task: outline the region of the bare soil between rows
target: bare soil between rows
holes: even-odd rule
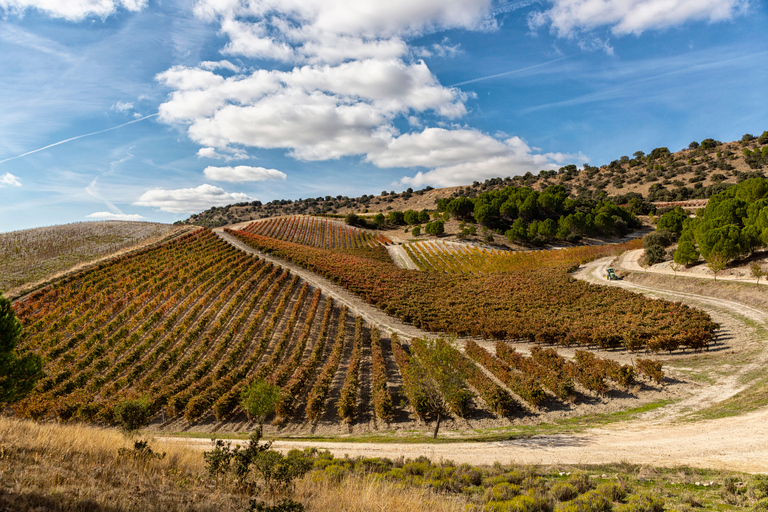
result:
[[[609,258],[590,263],[576,272],[575,277],[599,284],[620,286],[637,292],[684,302],[707,311],[722,326],[715,343],[706,354],[680,353],[663,356],[668,375],[663,387],[644,382],[628,390],[613,389],[603,398],[581,391],[576,403],[546,403],[537,410],[525,408],[515,418],[497,418],[486,411],[480,399],[476,397],[475,412],[469,419],[451,418],[443,421],[439,437],[444,440],[474,438],[480,432],[504,432],[505,428],[550,424],[569,418],[584,417],[622,411],[663,400],[670,404],[645,413],[633,420],[613,423],[581,433],[534,436],[510,441],[437,444],[388,443],[346,443],[343,439],[373,434],[386,435],[389,439],[421,437],[432,431],[432,425],[418,422],[407,407],[398,408],[399,414],[390,425],[368,415],[349,425],[323,420],[315,424],[296,422],[281,427],[266,425],[265,435],[279,437],[334,437],[337,442],[279,440],[274,447],[285,449],[313,446],[330,449],[335,455],[401,457],[428,456],[432,458],[479,464],[497,461],[540,464],[594,464],[623,461],[668,466],[687,465],[757,472],[768,471],[768,448],[764,442],[768,433],[768,409],[741,416],[693,423],[680,421],[692,411],[699,410],[734,395],[743,389],[738,377],[766,362],[765,340],[760,338],[758,327],[764,326],[768,317],[764,310],[729,300],[683,291],[663,291],[663,281],[646,286],[625,280],[608,283],[603,277],[608,266],[622,264]],[[217,230],[218,234],[234,245],[289,269],[339,302],[348,306],[353,314],[361,315],[368,324],[408,337],[434,335],[397,320],[323,278],[285,261],[259,253]],[[244,416],[223,424],[212,419],[191,426],[175,421],[172,431],[205,434],[250,432],[255,428]],[[690,366],[695,366],[704,357],[717,359],[721,355],[727,359],[752,358],[745,364],[735,365],[730,373],[715,372],[708,383],[691,377]],[[629,362],[639,355],[623,351],[597,351],[598,356]],[[211,441],[181,438],[176,441],[207,449]],[[397,381],[389,384],[397,405],[403,401]],[[168,424],[159,429],[153,428],[157,434],[169,433]],[[475,340],[492,351],[492,342]],[[525,354],[529,346],[520,344],[515,347]],[[573,355],[566,349],[558,351],[567,357]]]

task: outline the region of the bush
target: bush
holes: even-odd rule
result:
[[[412,230],[411,234],[415,237],[419,236],[421,233],[421,227],[419,226],[415,226]]]
[[[511,499],[520,494],[520,487],[506,482],[501,482],[487,489],[484,494],[484,499],[486,502],[495,501],[506,501]]]
[[[642,494],[631,497],[627,504],[616,507],[614,512],[663,512],[664,508],[664,503],[662,499],[649,494]]]
[[[131,432],[135,431],[144,426],[148,423],[151,416],[151,401],[146,397],[136,399],[126,400],[115,405],[114,410],[114,417],[117,424],[126,431]]]
[[[663,380],[664,374],[662,370],[662,363],[656,360],[646,359],[637,359],[635,362],[635,366],[639,373],[643,374],[659,383]]]
[[[664,248],[660,245],[650,245],[645,249],[644,256],[646,265],[652,265],[663,262],[666,256],[666,252]]]
[[[650,233],[643,238],[643,245],[645,249],[656,244],[662,247],[668,247],[676,241],[678,237],[674,232],[666,229],[661,229],[654,232]]]
[[[575,499],[558,505],[555,510],[557,512],[610,512],[612,508],[611,502],[603,495],[593,490],[585,493]]]
[[[558,482],[551,487],[549,492],[553,499],[558,502],[562,502],[569,501],[577,497],[579,493],[574,485],[566,482]]]
[[[251,383],[243,392],[241,396],[241,405],[248,414],[262,424],[268,415],[274,411],[277,402],[280,396],[280,389],[276,386],[264,380],[259,380]]]

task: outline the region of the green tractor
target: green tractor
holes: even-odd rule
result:
[[[607,270],[607,279],[610,280],[618,280],[618,278],[613,267],[609,267]]]

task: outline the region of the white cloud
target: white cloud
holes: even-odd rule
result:
[[[716,22],[731,19],[745,12],[749,4],[748,0],[549,0],[553,5],[549,10],[535,12],[529,19],[529,25],[535,29],[549,24],[552,32],[561,37],[573,37],[583,30],[589,30],[608,24],[615,35],[638,34],[648,30],[662,29],[692,21],[703,21]]]
[[[7,186],[11,186],[20,187],[21,183],[20,178],[10,173],[6,172],[0,176],[0,188]]]
[[[146,6],[148,0],[0,0],[0,9],[13,13],[21,14],[28,9],[36,9],[50,16],[58,18],[64,18],[70,21],[78,21],[91,16],[104,18],[114,13],[120,8],[132,11],[139,11]]]
[[[199,149],[197,153],[198,158],[207,158],[227,161],[248,159],[249,155],[244,150],[237,148],[222,147],[218,149],[211,147],[204,147]]]
[[[123,113],[127,113],[134,108],[134,104],[130,102],[119,101],[110,107],[111,111],[112,110]]]
[[[280,180],[286,180],[286,174],[276,169],[268,169],[261,167],[242,166],[228,167],[217,167],[209,166],[204,170],[204,174],[207,178],[218,181],[237,182]]]
[[[225,69],[236,73],[240,72],[240,68],[231,62],[226,60],[220,61],[204,61],[199,64],[200,68],[211,71],[218,69]]]
[[[214,206],[222,206],[235,203],[255,200],[244,193],[228,193],[219,187],[204,184],[195,188],[175,189],[168,190],[162,189],[149,189],[136,200],[133,205],[153,207],[165,212],[176,213],[192,213],[199,212]]]
[[[510,137],[502,141],[473,129],[460,129],[428,128],[419,133],[408,134],[392,139],[385,150],[367,155],[367,160],[380,167],[422,167],[431,170],[419,172],[412,177],[405,177],[399,182],[404,185],[421,186],[427,185],[440,186],[453,186],[495,177],[511,176],[548,169],[557,169],[564,161],[585,160],[583,155],[576,156],[557,153],[540,154],[518,137]]]
[[[289,150],[291,155],[304,160],[319,160],[366,153],[377,149],[394,134],[393,119],[398,116],[431,111],[448,118],[456,118],[466,113],[464,102],[467,97],[461,90],[441,86],[423,61],[409,64],[398,59],[353,61],[334,66],[307,65],[288,71],[256,71],[250,75],[224,78],[199,68],[175,67],[159,75],[157,79],[175,90],[167,101],[160,106],[160,117],[164,122],[189,124],[188,133],[193,140],[207,147],[221,148],[232,144]],[[213,152],[206,150],[200,155],[215,157]]]
[[[96,212],[86,216],[87,218],[91,218],[105,220],[112,220],[135,221],[139,221],[146,218],[144,216],[137,214],[130,214],[107,212]]]
[[[441,0],[359,0],[353,3],[346,0],[200,0],[195,9],[196,14],[204,19],[220,21],[223,33],[231,39],[224,53],[283,60],[306,60],[338,63],[350,58],[386,58],[402,55],[406,47],[399,38],[403,36],[412,36],[439,29],[463,28],[473,30],[493,28],[495,24],[491,11],[492,0],[455,0],[448,2]]]

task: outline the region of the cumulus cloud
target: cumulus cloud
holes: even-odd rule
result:
[[[285,173],[275,169],[269,169],[261,167],[242,166],[228,167],[217,167],[209,166],[204,170],[204,174],[207,178],[218,181],[237,182],[283,180],[287,177]]]
[[[617,35],[638,34],[648,30],[661,29],[682,24],[691,21],[703,21],[716,22],[731,19],[745,12],[748,6],[748,0],[550,0],[552,7],[547,10],[534,12],[529,19],[529,25],[534,29],[549,25],[552,32],[561,37],[573,37],[581,31],[607,25],[611,27],[612,32]]]
[[[131,214],[117,213],[102,211],[104,212],[97,212],[90,214],[85,217],[103,220],[112,220],[135,221],[139,221],[146,218],[144,216],[137,214]]]
[[[13,13],[20,14],[29,9],[35,9],[53,17],[66,19],[70,21],[78,21],[91,16],[104,18],[114,13],[119,9],[125,9],[129,11],[139,11],[147,5],[147,0],[24,0],[0,0],[0,9]]]
[[[165,212],[176,213],[192,213],[199,212],[214,206],[222,206],[235,203],[255,200],[244,193],[229,193],[218,187],[206,184],[193,188],[173,189],[169,190],[161,189],[149,189],[132,204],[139,206],[153,207]]]
[[[306,60],[329,62],[340,62],[346,59],[385,58],[402,55],[406,48],[400,37],[417,35],[438,29],[461,28],[475,30],[495,27],[491,11],[492,0],[421,0],[417,2],[410,0],[360,0],[351,3],[346,0],[264,0],[252,1],[230,0],[200,0],[195,9],[196,14],[204,19],[220,21],[223,33],[230,39],[224,53],[289,61]]]
[[[289,71],[259,70],[247,76],[222,77],[206,70],[177,66],[157,76],[158,80],[175,90],[167,101],[159,107],[160,117],[164,122],[189,124],[188,133],[193,140],[209,148],[221,148],[232,144],[268,148],[283,148],[296,158],[307,160],[319,160],[366,153],[381,147],[385,140],[394,134],[393,119],[398,116],[431,111],[446,118],[455,118],[466,114],[466,94],[458,89],[441,86],[424,62],[406,63],[399,59],[354,61],[334,66],[305,65]],[[202,156],[214,156],[213,152],[205,150]]]
[[[19,178],[10,173],[6,172],[0,176],[0,187],[10,186],[21,187],[21,182]]]
[[[420,187],[425,185],[442,186],[453,186],[500,176],[511,176],[548,169],[556,169],[565,161],[572,161],[576,156],[557,153],[538,153],[518,137],[509,137],[503,141],[473,129],[460,129],[428,128],[419,133],[408,134],[392,139],[385,149],[367,156],[367,160],[380,167],[421,167],[431,170],[421,171],[411,177],[402,178],[400,184]]]

